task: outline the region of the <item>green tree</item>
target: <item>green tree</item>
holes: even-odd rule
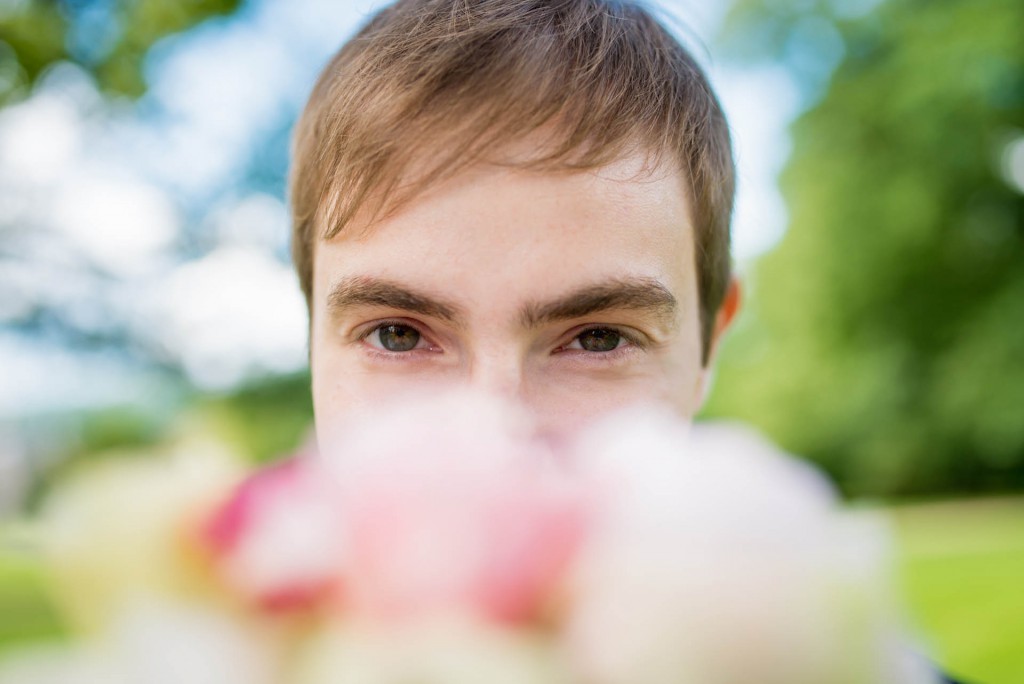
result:
[[[89,70],[107,93],[136,97],[144,92],[143,59],[150,47],[163,37],[182,31],[214,15],[229,13],[237,8],[239,0],[70,0],[23,0],[0,3],[0,105],[24,97],[39,75],[56,62],[73,61]]]
[[[752,274],[750,310],[728,347],[710,413],[740,416],[762,427],[785,446],[822,464],[853,495],[893,495],[1016,488],[1024,485],[1024,187],[1024,5],[1017,0],[891,0],[867,9],[864,2],[739,0],[722,39],[729,54],[748,60],[782,60],[806,86],[807,108],[792,126],[793,152],[781,180],[791,219],[784,241],[757,264]]]

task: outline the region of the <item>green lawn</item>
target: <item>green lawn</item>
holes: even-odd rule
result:
[[[889,509],[903,550],[903,575],[910,608],[920,633],[944,668],[969,684],[1018,684],[1024,681],[1024,497],[895,506]],[[28,551],[0,543],[0,649],[32,639],[59,634],[59,623],[46,597],[39,569]]]
[[[1016,684],[1024,682],[1024,498],[993,499],[901,506],[890,508],[903,551],[903,572],[907,598],[921,633],[930,645],[934,655],[949,672],[969,683],[988,684]]]
[[[38,562],[25,542],[25,534],[11,526],[6,527],[0,524],[0,650],[24,642],[60,635],[60,622],[55,610],[46,595],[45,586]]]

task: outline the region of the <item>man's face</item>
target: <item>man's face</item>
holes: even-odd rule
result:
[[[596,171],[554,174],[478,165],[421,196],[397,214],[365,231],[358,225],[315,248],[311,338],[313,394],[317,426],[322,439],[331,424],[357,410],[381,406],[396,399],[429,401],[442,390],[465,384],[521,402],[539,418],[543,429],[558,431],[640,399],[668,402],[687,419],[700,407],[705,371],[702,366],[693,227],[681,173],[671,168],[644,169],[644,158],[637,154]]]

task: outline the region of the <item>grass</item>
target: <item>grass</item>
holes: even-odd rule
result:
[[[902,564],[905,592],[912,615],[936,659],[952,674],[969,683],[990,684],[1012,684],[1024,682],[1024,498],[999,498],[894,507],[890,509],[903,552]]]
[[[61,624],[57,610],[47,596],[45,581],[39,562],[28,546],[12,541],[23,536],[20,531],[0,524],[0,654],[4,650],[22,643],[57,637],[62,633]]]
[[[889,510],[900,542],[905,593],[915,624],[937,663],[968,684],[1016,684],[1024,681],[1024,497],[893,506]],[[40,568],[27,549],[0,543],[0,651],[30,641],[60,635],[60,621],[48,598]]]

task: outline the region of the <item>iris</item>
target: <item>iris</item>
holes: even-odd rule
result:
[[[612,351],[617,348],[621,340],[621,336],[616,330],[596,328],[588,330],[582,333],[578,338],[581,346],[584,350],[594,352],[605,352]]]
[[[388,351],[395,352],[405,352],[414,349],[417,345],[420,339],[420,333],[412,327],[398,324],[389,324],[378,329],[378,336],[382,347]]]

